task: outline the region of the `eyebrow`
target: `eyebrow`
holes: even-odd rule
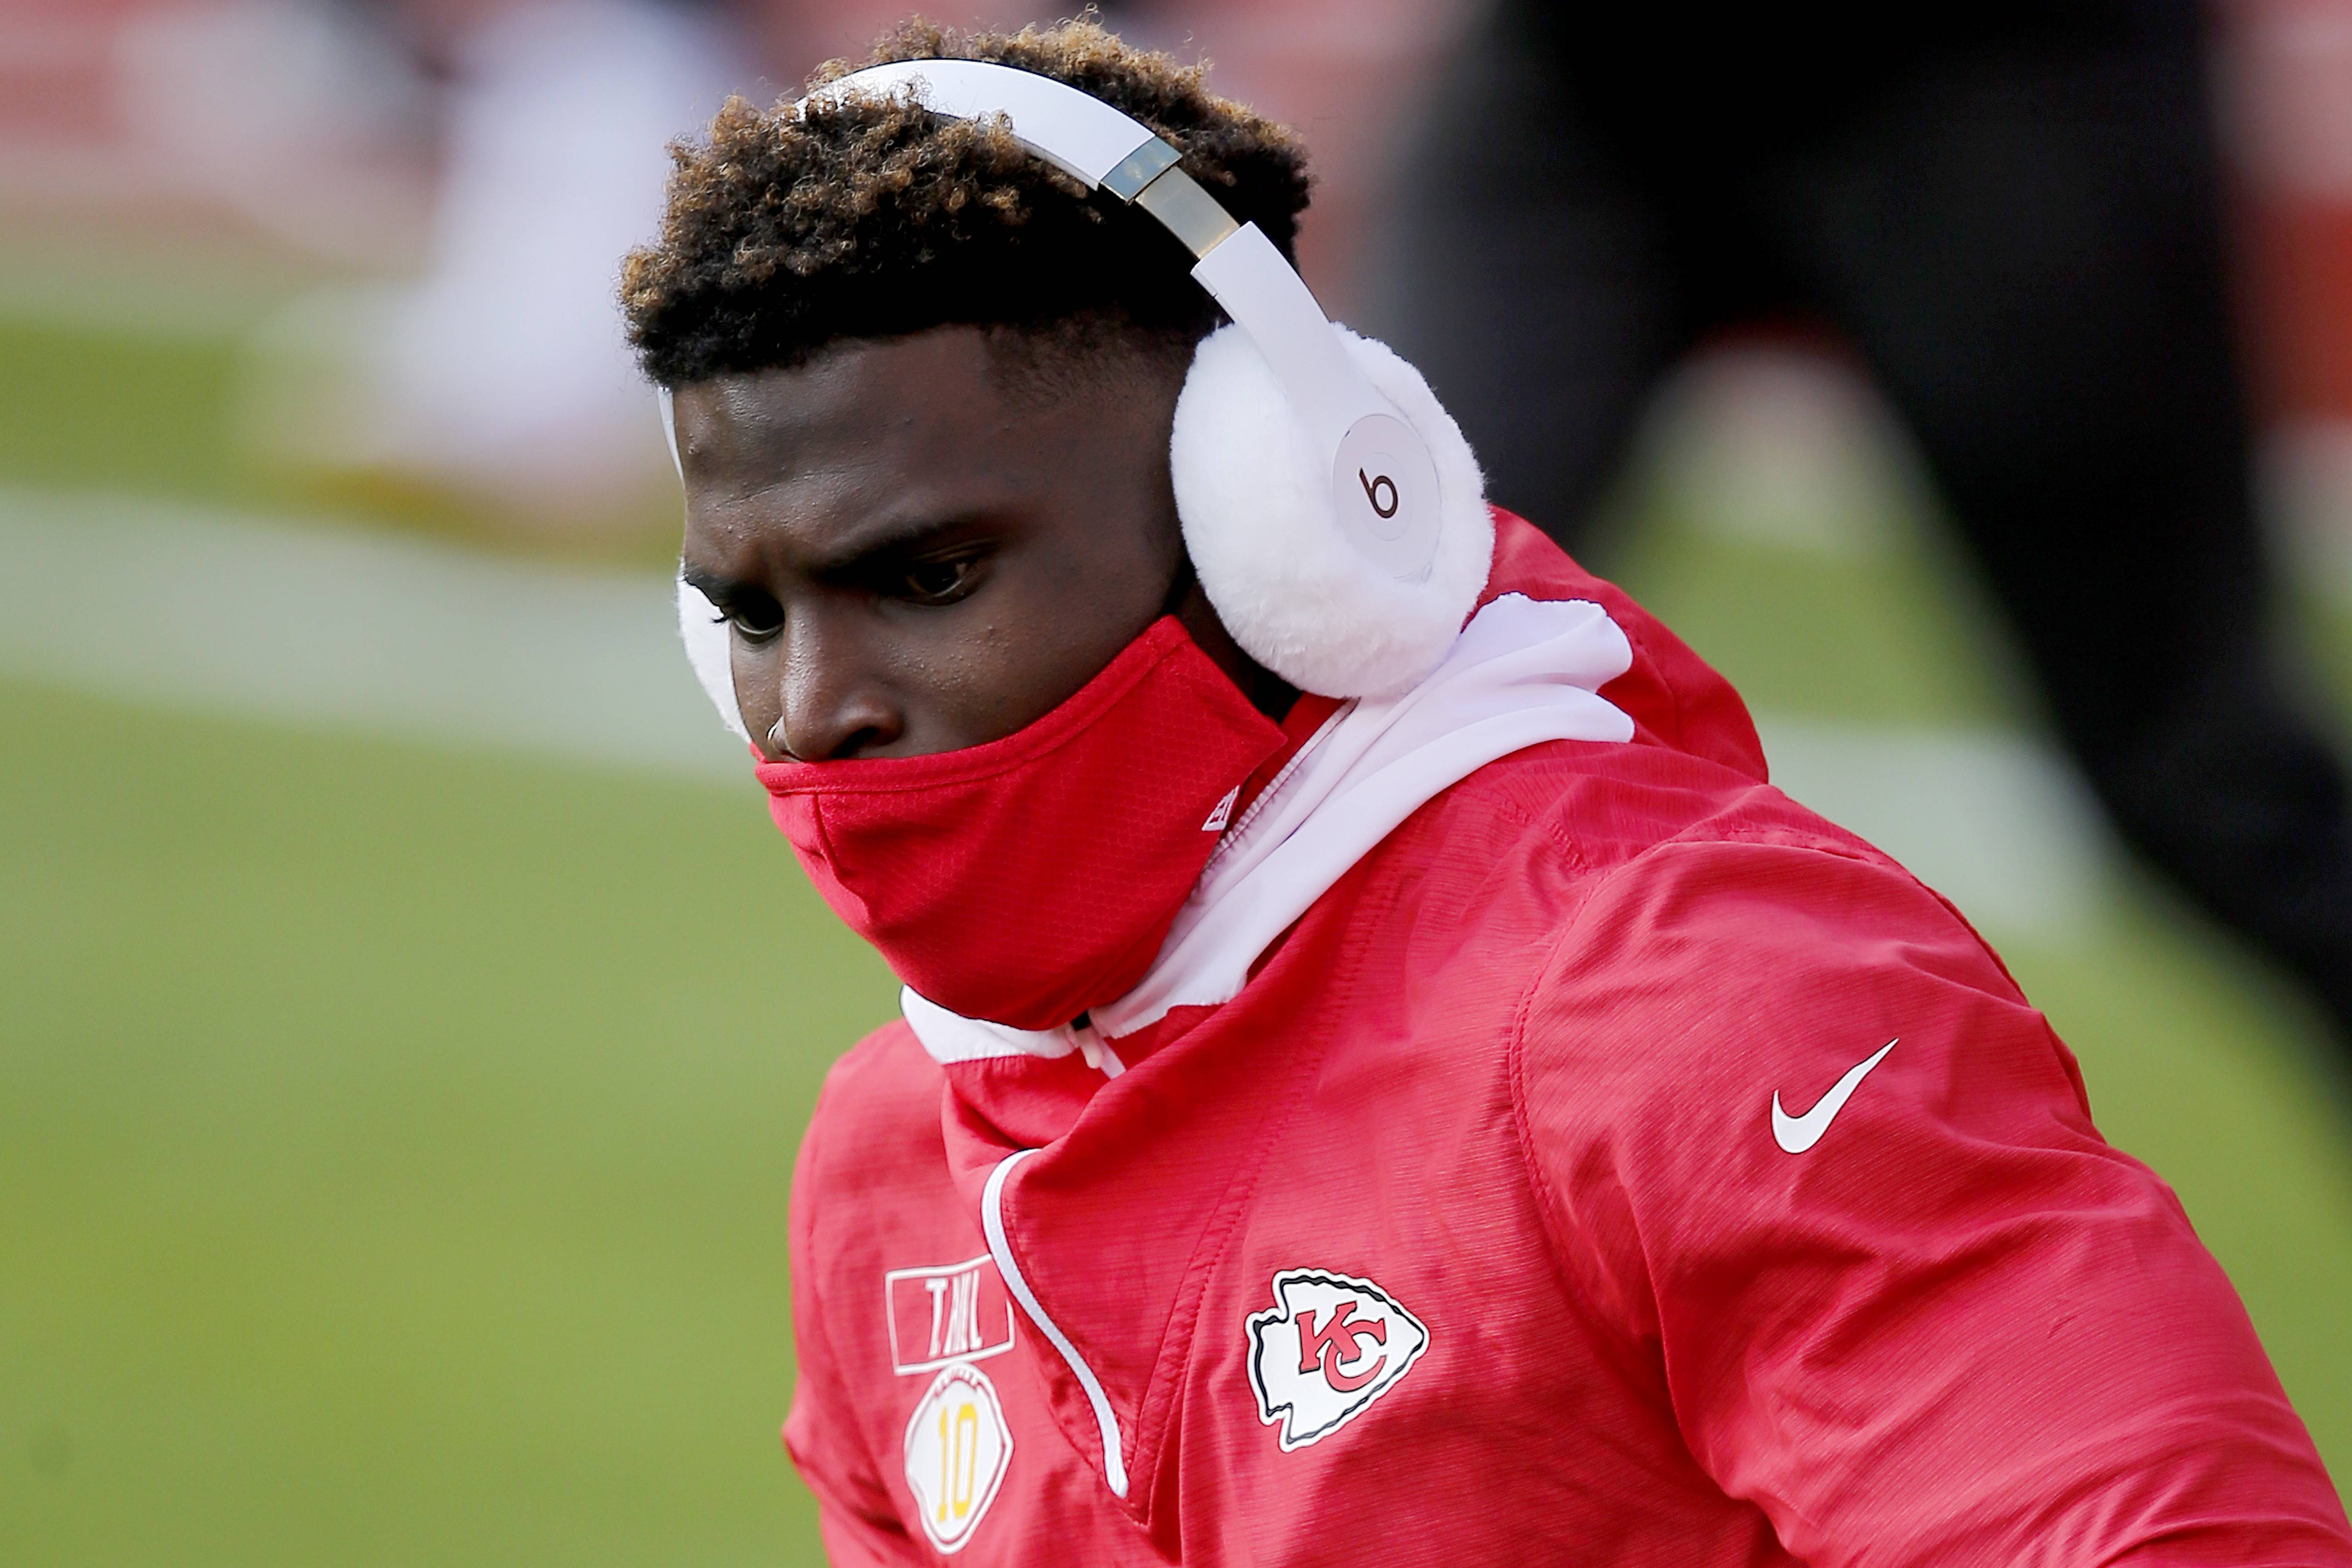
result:
[[[689,565],[683,565],[680,574],[681,579],[715,605],[722,605],[735,584],[735,580]]]
[[[882,560],[912,553],[928,545],[987,522],[988,513],[968,510],[943,517],[911,517],[879,523],[853,535],[829,552],[803,563],[803,570],[812,578],[835,581],[854,577]],[[682,570],[683,580],[717,604],[740,585],[740,580],[690,565]]]

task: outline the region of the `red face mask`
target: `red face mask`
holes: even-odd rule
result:
[[[919,757],[760,764],[774,818],[832,910],[879,950],[898,977],[922,996],[961,1015],[1030,1030],[1052,1028],[1129,991],[1144,975],[1221,834],[1225,799],[1285,743],[1281,729],[1256,710],[1172,617],[1162,617],[1068,700],[1014,734],[977,747]]]

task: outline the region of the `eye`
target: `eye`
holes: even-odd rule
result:
[[[967,595],[977,586],[981,559],[977,554],[969,553],[913,563],[906,567],[898,588],[900,596],[914,604],[929,606],[950,605]]]
[[[782,608],[775,599],[763,594],[747,593],[730,596],[722,606],[719,618],[731,625],[737,634],[752,643],[767,642],[780,633],[783,625]]]

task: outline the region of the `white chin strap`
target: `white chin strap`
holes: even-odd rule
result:
[[[1171,453],[1186,543],[1207,595],[1237,643],[1255,659],[1300,689],[1341,698],[1395,692],[1424,676],[1446,656],[1485,584],[1493,534],[1475,459],[1416,371],[1382,347],[1333,327],[1301,279],[1255,224],[1240,224],[1178,165],[1179,153],[1139,121],[1067,83],[998,63],[935,59],[891,63],[853,72],[816,89],[795,109],[855,98],[910,99],[933,113],[960,120],[1001,120],[1029,152],[1085,184],[1147,211],[1197,258],[1191,273],[1234,323],[1202,342],[1179,405]],[[697,671],[723,713],[740,732],[726,658],[702,650],[708,600],[682,584],[681,623]],[[666,402],[665,424],[676,458],[676,432]]]

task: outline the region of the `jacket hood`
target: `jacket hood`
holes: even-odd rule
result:
[[[1625,672],[1601,688],[1600,694],[1634,721],[1633,743],[1663,746],[1717,763],[1760,783],[1768,782],[1765,756],[1750,716],[1735,689],[1666,627],[1616,586],[1589,573],[1533,525],[1506,510],[1496,509],[1496,534],[1494,565],[1480,605],[1510,592],[1538,600],[1587,600],[1599,605],[1625,635],[1633,657]]]

